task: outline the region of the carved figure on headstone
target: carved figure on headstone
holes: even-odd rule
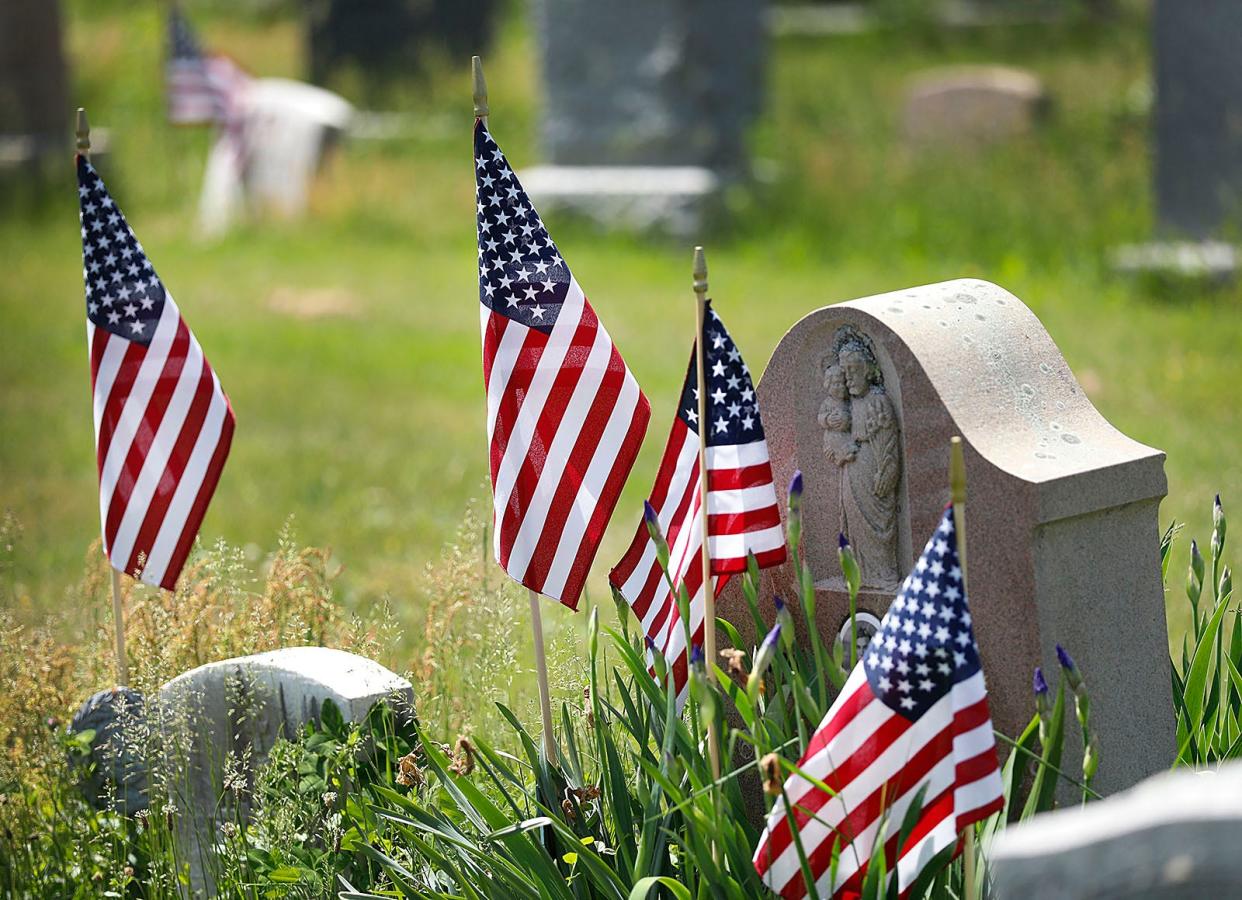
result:
[[[878,362],[869,340],[854,328],[846,327],[838,331],[835,342],[837,364],[842,372],[850,399],[851,434],[857,450],[851,458],[838,464],[842,466],[841,494],[842,531],[849,538],[859,562],[864,586],[888,590],[896,587],[902,579],[898,561],[897,494],[901,471],[899,428],[893,404],[887,394]]]
[[[852,434],[852,421],[848,391],[843,371],[838,364],[827,365],[824,374],[824,384],[827,394],[821,405],[818,416],[819,425],[824,429],[823,444],[825,456],[836,466],[843,466],[857,455],[859,447]]]

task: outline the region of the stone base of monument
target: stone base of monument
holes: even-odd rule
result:
[[[1111,264],[1116,271],[1126,275],[1206,281],[1221,283],[1232,280],[1238,274],[1239,256],[1236,246],[1218,241],[1158,241],[1142,244],[1120,246],[1112,253]]]
[[[996,729],[1016,736],[1035,712],[1030,680],[1035,666],[1056,671],[1055,644],[1063,644],[1080,665],[1092,697],[1092,727],[1102,752],[1095,787],[1105,794],[1120,790],[1166,768],[1176,749],[1160,556],[1159,504],[1165,493],[1164,454],[1118,432],[1094,409],[1046,330],[1022,301],[998,286],[977,280],[961,280],[913,288],[822,307],[795,324],[777,346],[756,389],[776,482],[787,485],[795,469],[803,472],[803,553],[817,587],[816,627],[825,641],[836,641],[850,610],[837,557],[837,532],[847,532],[860,564],[864,585],[892,585],[894,589],[864,588],[858,608],[882,617],[949,501],[949,438],[963,437],[968,493],[964,519],[968,554],[968,595]],[[792,568],[787,564],[761,573],[760,608],[771,623],[774,594],[799,607]],[[718,602],[719,615],[736,625],[746,641],[758,640],[739,584],[730,582]],[[1065,769],[1074,772],[1079,765],[1077,723],[1068,716]]]
[[[1242,896],[1242,867],[1236,854],[1237,836],[1242,830],[1242,764],[1230,763],[1214,771],[1179,771],[1158,775],[1117,796],[1082,807],[1047,813],[1001,832],[988,854],[997,897],[1029,900],[1100,900],[1123,897],[1132,900],[1189,900]]]
[[[519,179],[539,210],[545,214],[558,210],[589,219],[605,227],[641,232],[657,231],[680,237],[690,237],[696,234],[713,215],[720,203],[723,180],[709,168],[694,166],[554,166],[531,167],[518,173]]]
[[[178,811],[178,832],[190,866],[193,891],[211,891],[211,875],[205,857],[221,823],[248,812],[245,801],[257,770],[279,738],[296,737],[306,722],[318,721],[325,701],[333,701],[347,722],[361,722],[375,702],[386,700],[412,713],[413,693],[410,683],[372,660],[339,650],[320,647],[295,647],[207,664],[180,675],[160,688],[157,710],[147,715],[165,734],[166,754],[163,775]]]

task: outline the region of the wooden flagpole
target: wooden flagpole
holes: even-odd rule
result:
[[[111,571],[111,582],[115,633],[116,677],[118,686],[127,686],[129,682],[124,625],[124,615],[120,575],[105,552],[105,559]],[[76,151],[89,161],[91,145],[89,124],[85,108],[78,107],[76,115]]]
[[[711,575],[708,504],[706,391],[704,333],[708,284],[707,268],[703,246],[696,246],[694,251],[693,288],[696,299],[696,319],[697,327],[695,340],[698,392],[698,417],[700,488],[701,559],[705,610],[704,619],[704,643],[705,671],[709,679],[713,678],[716,655],[716,616],[714,590]],[[708,748],[714,781],[719,781],[721,774],[719,739],[714,718],[708,724]],[[688,656],[692,648],[687,647]]]
[[[961,437],[954,435],[950,443],[950,490],[954,516],[959,562],[962,573],[962,587],[964,595],[969,599],[965,509],[967,493],[963,443]],[[964,890],[965,900],[979,900],[977,881],[977,851],[974,826],[967,827],[963,846]]]
[[[534,650],[542,720],[542,741],[545,757],[550,764],[556,761],[556,745],[553,727],[553,722],[539,594],[528,587]],[[486,126],[490,111],[487,89],[480,56],[474,55],[472,59],[472,86],[474,115]]]

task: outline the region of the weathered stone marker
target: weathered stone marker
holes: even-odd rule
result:
[[[1085,807],[1051,812],[1002,832],[988,855],[998,898],[1021,898],[1025,900],[1101,900],[1124,897],[1134,900],[1194,900],[1242,896],[1242,869],[1236,854],[1237,836],[1242,830],[1242,764],[1230,762],[1216,771],[1181,771],[1161,774],[1127,792]]]
[[[294,738],[306,722],[318,721],[325,700],[333,700],[347,722],[361,722],[373,704],[383,699],[412,710],[412,685],[370,659],[335,649],[319,647],[295,647],[207,664],[178,676],[160,689],[156,714],[148,713],[163,730],[167,745],[165,764],[173,797],[179,809],[178,828],[190,862],[192,885],[196,891],[210,887],[210,869],[204,867],[204,854],[193,848],[209,846],[216,837],[217,823],[230,821],[238,796],[245,798],[254,773],[280,737]],[[225,782],[236,784],[238,778],[244,788],[231,797]]]
[[[547,165],[519,176],[542,212],[560,206],[610,223],[642,228],[655,225],[677,233],[695,232],[705,211],[715,203],[723,181],[743,173],[748,166],[744,135],[760,109],[765,32],[759,0],[713,3],[708,0],[633,0],[627,3],[599,3],[586,0],[539,0],[534,6],[535,28],[540,52],[544,98],[540,132]]]
[[[1049,106],[1049,98],[1040,80],[1031,72],[1002,66],[963,66],[930,70],[917,75],[909,84],[902,119],[902,130],[907,141],[916,144],[951,144],[962,145],[990,143],[1030,132],[1046,113]]]
[[[969,498],[966,508],[970,601],[997,729],[1014,736],[1034,714],[1030,682],[1035,665],[1055,666],[1054,644],[1065,644],[1084,671],[1092,697],[1092,724],[1102,747],[1096,785],[1103,792],[1116,791],[1167,767],[1175,748],[1165,614],[1159,559],[1158,505],[1166,490],[1162,453],[1119,434],[1092,406],[1041,323],[1015,296],[985,281],[961,280],[879,295],[816,310],[797,323],[779,343],[757,389],[776,480],[785,484],[796,468],[804,472],[804,551],[817,585],[817,626],[826,639],[835,639],[848,616],[847,594],[836,556],[837,532],[847,532],[863,569],[859,609],[882,616],[949,498],[949,438],[959,433],[965,442]],[[796,597],[789,565],[764,572],[762,592],[770,615],[772,594]],[[739,588],[732,584],[720,601],[720,614],[743,628],[750,621]],[[1077,736],[1069,736],[1067,754],[1079,747]]]
[[[1192,5],[1178,0],[1158,0],[1154,7],[1153,28],[1155,95],[1155,189],[1159,226],[1171,235],[1201,239],[1219,236],[1223,226],[1242,221],[1242,65],[1237,49],[1242,33],[1242,5],[1233,0],[1197,0]]]

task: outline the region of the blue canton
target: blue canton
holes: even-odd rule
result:
[[[864,670],[874,694],[893,710],[914,721],[950,692],[953,686],[978,672],[981,666],[963,586],[952,507],[950,506],[894,601],[863,656]]]
[[[530,201],[494,140],[480,122],[476,126],[474,144],[480,292],[480,301],[490,309],[526,326],[550,333],[558,317],[569,290],[570,272]]]
[[[748,443],[764,439],[755,393],[748,369],[722,322],[708,300],[704,320],[705,375],[708,387],[705,409],[708,421],[707,444],[713,446]],[[694,432],[698,432],[698,385],[696,360],[693,352],[677,415]]]
[[[84,157],[79,156],[77,162],[87,315],[91,322],[117,336],[146,346],[152,340],[165,303],[165,290],[134,234],[93,167]]]

